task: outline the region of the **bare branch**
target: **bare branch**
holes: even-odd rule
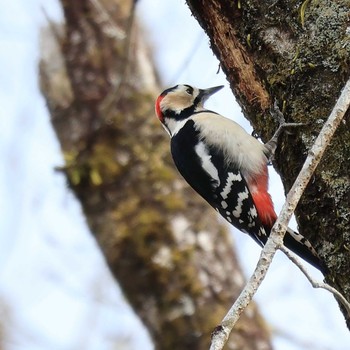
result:
[[[291,251],[287,248],[283,246],[279,248],[302,272],[306,277],[309,281],[313,288],[319,288],[324,289],[332,293],[343,305],[347,311],[350,316],[350,304],[340,292],[326,283],[317,281],[311,276],[307,269],[303,264],[301,260]]]
[[[339,125],[349,107],[350,101],[350,80],[348,80],[329,117],[309,152],[306,160],[298,176],[288,194],[285,203],[277,220],[271,231],[270,237],[262,251],[256,268],[253,274],[238,298],[226,315],[219,326],[213,332],[210,350],[222,350],[232,329],[242,313],[251,301],[253,297],[266,275],[275,253],[279,249],[283,246],[283,239],[290,219],[293,214],[298,203],[325,150],[330,142],[335,131]]]

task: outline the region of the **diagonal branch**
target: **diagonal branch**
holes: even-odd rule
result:
[[[280,249],[301,271],[306,277],[314,289],[315,288],[319,288],[324,289],[330,292],[331,293],[342,303],[346,310],[349,315],[350,315],[350,304],[340,292],[333,287],[326,283],[317,281],[311,276],[306,267],[305,267],[300,259],[294,253],[284,246],[283,245]]]
[[[223,349],[231,331],[242,313],[248,305],[265,277],[276,251],[283,246],[283,239],[290,219],[309,181],[321,159],[324,152],[331,140],[335,131],[339,125],[349,107],[350,101],[350,80],[348,80],[329,117],[309,152],[305,162],[298,176],[288,194],[284,205],[267,242],[261,253],[256,269],[238,298],[226,315],[219,326],[213,332],[210,350],[218,350]]]

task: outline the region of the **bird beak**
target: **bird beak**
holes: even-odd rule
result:
[[[206,89],[200,89],[199,95],[198,96],[201,102],[203,103],[212,95],[223,88],[224,86],[222,85],[220,86],[213,87]]]

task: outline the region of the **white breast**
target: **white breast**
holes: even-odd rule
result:
[[[239,125],[233,121],[222,116],[212,113],[203,112],[195,115],[191,118],[195,121],[195,126],[200,132],[201,137],[203,141],[209,144],[214,145],[223,151],[227,162],[230,163],[236,164],[243,174],[243,176],[247,179],[252,175],[258,174],[261,170],[262,167],[266,165],[267,159],[264,153],[265,146],[260,142],[249,134]]]

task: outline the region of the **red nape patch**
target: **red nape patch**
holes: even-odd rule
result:
[[[165,96],[159,95],[157,99],[155,104],[155,108],[156,114],[159,120],[163,123],[164,121],[164,116],[161,110],[160,105],[161,102],[164,97]]]

